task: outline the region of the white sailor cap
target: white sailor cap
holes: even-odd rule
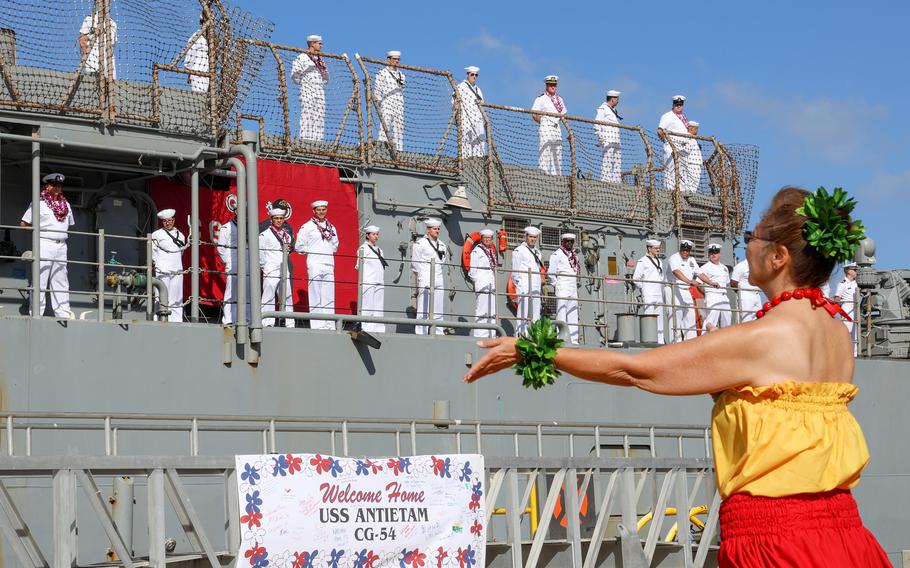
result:
[[[482,238],[483,237],[493,237],[494,233],[495,232],[491,229],[484,229],[479,232]]]
[[[396,58],[400,58],[401,56],[401,52],[397,50],[391,50],[387,52],[387,57],[390,58],[394,57]]]
[[[680,239],[679,245],[680,249],[685,248],[690,249],[694,247],[694,243],[692,241],[685,239],[681,240]]]
[[[701,125],[696,121],[694,121],[690,120],[688,124],[689,124],[690,127],[698,127]]]
[[[65,175],[58,173],[51,173],[46,175],[42,179],[42,183],[62,183],[65,179]]]
[[[320,207],[327,207],[328,205],[328,201],[324,200],[316,200],[311,203],[311,207],[315,209],[315,208]]]
[[[533,236],[539,236],[541,232],[539,228],[533,226],[529,226],[524,228],[524,232],[526,235]]]
[[[544,79],[545,83],[556,83],[559,81],[559,77],[556,75],[547,75]]]
[[[683,95],[675,95],[671,98],[674,103],[679,102],[684,102],[687,98]]]
[[[309,42],[322,42],[323,40],[322,36],[314,34],[312,35],[307,36],[306,41]]]
[[[607,98],[618,97],[621,95],[621,92],[616,90],[611,90],[607,91],[606,96]]]
[[[464,68],[464,70],[468,73],[479,73],[479,67],[475,66],[469,66]]]
[[[378,233],[380,232],[380,228],[378,226],[374,225],[369,225],[363,228],[364,233]]]
[[[436,218],[429,218],[424,221],[424,223],[427,228],[436,228],[441,227],[442,222],[440,219]]]
[[[285,209],[276,207],[274,207],[269,210],[269,213],[270,217],[278,216],[282,216],[282,217],[286,216],[287,212]]]
[[[858,266],[856,263],[852,262],[845,265],[844,264],[844,269],[845,271],[849,269],[858,270]]]
[[[576,234],[572,233],[563,233],[561,236],[561,240],[576,240]]]
[[[720,252],[722,249],[722,245],[717,243],[712,243],[708,245],[707,250],[710,252]]]
[[[659,240],[653,239],[649,239],[647,240],[646,241],[646,246],[651,247],[657,247],[661,246],[661,241]]]
[[[171,208],[161,210],[157,213],[157,217],[162,220],[170,219],[175,217],[176,213],[175,209]]]

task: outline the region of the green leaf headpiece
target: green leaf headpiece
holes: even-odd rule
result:
[[[830,196],[824,187],[819,187],[816,192],[807,196],[803,205],[794,211],[806,219],[803,230],[803,236],[809,244],[825,257],[841,262],[847,262],[854,258],[858,245],[865,237],[865,229],[861,221],[857,219],[844,220],[842,213],[850,214],[856,206],[855,199],[848,197],[846,192],[840,187],[835,188]]]

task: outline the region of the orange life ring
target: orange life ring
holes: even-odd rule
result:
[[[462,266],[466,276],[469,272],[471,267],[471,254],[475,245],[481,241],[481,236],[479,232],[473,232],[472,234],[466,235],[462,250]]]
[[[559,522],[559,525],[566,529],[567,526],[567,519],[563,512],[562,501],[562,495],[565,491],[565,487],[564,483],[561,487],[562,491],[558,497],[553,512],[553,518]],[[578,524],[581,525],[588,512],[588,497],[587,492],[582,496],[579,489],[579,497],[583,497],[579,505],[579,517]]]
[[[511,274],[510,274],[508,278],[506,289],[508,306],[513,312],[517,312],[518,300],[518,294],[516,285]],[[547,271],[546,266],[540,266],[540,272],[542,285],[547,283],[546,275]]]

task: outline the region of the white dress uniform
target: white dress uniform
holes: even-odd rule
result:
[[[403,151],[403,143],[405,119],[404,95],[406,79],[404,73],[399,69],[393,69],[387,66],[378,72],[374,81],[374,96],[378,106],[381,120],[377,125],[378,135],[378,142],[389,142],[398,151]]]
[[[689,192],[697,192],[701,173],[701,153],[697,141],[689,138],[668,136],[672,141],[678,153],[679,163],[680,191]],[[669,142],[664,142],[664,172],[665,188],[671,190],[676,189],[676,173],[671,146]],[[671,110],[662,115],[658,127],[667,132],[689,134],[686,125],[680,117]]]
[[[595,132],[602,151],[602,157],[599,181],[615,183],[621,183],[621,165],[622,159],[620,129],[603,125],[594,125]],[[619,124],[620,120],[618,113],[605,101],[598,107],[595,119],[597,121]]]
[[[156,277],[163,281],[167,289],[168,294],[169,322],[181,322],[183,318],[183,296],[184,290],[183,279],[183,251],[190,246],[187,237],[180,231],[176,227],[169,231],[162,227],[152,233],[152,258],[155,268]],[[156,299],[158,295],[156,290]]]
[[[496,278],[496,270],[498,266],[498,254],[494,245],[488,248],[481,242],[475,246],[470,255],[470,268],[468,275],[472,280],[476,298],[475,311],[476,322],[484,324],[495,324]],[[491,338],[496,336],[495,330],[475,329],[473,333],[474,337]]]
[[[294,249],[299,253],[307,255],[308,288],[309,296],[310,313],[321,313],[334,314],[335,302],[334,279],[334,253],[338,251],[339,241],[336,229],[327,219],[321,223],[313,217],[299,228]],[[311,320],[310,325],[311,329],[322,329],[331,330],[335,328],[334,322],[327,320]]]
[[[550,175],[562,175],[562,132],[559,118],[548,116],[541,116],[538,127],[539,133],[538,160],[540,169]],[[567,114],[566,106],[562,98],[557,94],[551,97],[545,92],[536,98],[531,110],[560,114]]]
[[[530,248],[527,243],[522,243],[513,251],[511,265],[512,272],[511,276],[515,285],[518,296],[516,333],[523,333],[532,322],[540,318],[541,298],[541,269],[543,265],[538,248]]]
[[[557,305],[556,320],[566,323],[569,329],[569,337],[572,344],[579,344],[579,334],[578,317],[579,307],[577,297],[579,264],[575,251],[568,251],[561,247],[550,255],[548,270],[548,280],[554,286],[557,299]]]
[[[258,237],[259,247],[259,262],[263,277],[262,282],[261,311],[276,311],[276,295],[280,294],[282,266],[284,259],[282,248],[290,249],[293,236],[284,226],[280,231],[271,225],[260,233]],[[277,311],[293,311],[293,285],[289,269],[285,266],[285,283],[284,298],[278,298],[280,303]],[[276,318],[263,318],[262,323],[263,327],[274,327]],[[294,327],[296,322],[292,319],[285,319],[285,327]]]
[[[692,256],[684,260],[678,252],[668,258],[668,270],[667,279],[671,284],[676,304],[676,320],[673,335],[676,341],[682,341],[696,337],[694,301],[689,288],[689,284],[679,280],[672,272],[679,269],[689,280],[694,280],[699,272],[698,264]]]
[[[477,104],[484,101],[483,93],[479,86],[470,84],[466,79],[458,85],[459,96],[461,103],[462,149],[463,158],[486,156],[486,137],[485,126],[482,113]]]
[[[843,321],[849,332],[854,343],[854,354],[857,350],[856,341],[855,314],[854,316],[856,295],[858,286],[855,280],[851,281],[845,278],[837,285],[835,295],[844,311],[853,321],[847,321],[845,318]]]
[[[83,72],[88,73],[98,73],[101,67],[101,42],[104,38],[100,29],[99,14],[86,16],[80,27],[79,34],[88,36],[90,45],[89,50],[84,63]],[[113,47],[118,41],[117,30],[117,24],[113,19],[109,19],[110,25],[108,34],[109,46],[112,53]],[[112,55],[111,60],[110,78],[116,79],[116,60]]]
[[[642,300],[641,313],[645,315],[657,315],[657,340],[659,344],[665,344],[664,327],[665,314],[664,281],[664,267],[660,258],[645,255],[638,260],[633,275],[633,281],[640,291]]]
[[[71,206],[67,202],[67,213],[63,220],[58,220],[52,210],[43,199],[39,203],[39,220],[40,234],[39,249],[40,253],[39,272],[39,307],[40,315],[44,314],[46,305],[45,290],[50,290],[51,306],[56,317],[67,318],[73,317],[70,309],[67,258],[67,248],[68,228],[75,224]],[[21,220],[34,226],[32,206],[28,207]]]
[[[236,275],[238,255],[238,229],[236,217],[229,222],[221,225],[218,232],[218,244],[217,248],[218,254],[225,266],[226,280],[222,313],[222,325],[233,325],[237,320],[238,304],[245,306],[248,322],[250,313],[247,300],[250,289],[249,280],[249,269],[247,278],[245,299],[238,300],[238,279]]]
[[[418,295],[417,300],[417,319],[429,319],[431,260],[436,259],[434,282],[433,309],[432,319],[443,320],[445,296],[445,285],[443,269],[444,263],[448,261],[449,255],[447,246],[439,239],[433,241],[426,235],[417,240],[413,245],[411,269],[417,276]],[[423,335],[428,334],[428,326],[416,326],[415,333]],[[437,336],[444,334],[443,328],[437,326],[436,331]]]
[[[383,252],[381,248],[365,241],[358,250],[358,260],[355,266],[361,273],[361,315],[373,317],[384,317],[384,277],[385,269],[388,265]],[[371,333],[378,332],[385,333],[385,324],[379,323],[362,323],[362,330]]]
[[[760,289],[752,284],[749,280],[749,268],[747,260],[743,260],[734,266],[731,276],[731,280],[736,281],[739,300],[739,308],[741,312],[740,321],[744,323],[756,319],[755,313],[761,309],[762,303]]]
[[[299,101],[300,107],[299,130],[299,137],[305,140],[316,141],[324,141],[324,134],[326,103],[324,87],[328,82],[329,78],[328,71],[320,56],[315,56],[309,53],[301,53],[293,62],[291,75],[292,81],[300,88]]]
[[[720,289],[709,285],[705,285],[705,305],[708,310],[707,314],[703,321],[705,326],[709,323],[717,327],[729,327],[731,323],[731,307],[727,291],[731,278],[727,266],[719,262],[715,264],[709,261],[700,267],[700,273],[704,274],[712,281],[720,285]]]
[[[184,59],[184,66],[188,69],[201,72],[209,72],[209,52],[207,39],[203,30],[199,30],[188,41],[189,46]],[[209,86],[209,78],[195,75],[191,75],[187,77],[191,86],[191,90],[195,92],[208,92]]]

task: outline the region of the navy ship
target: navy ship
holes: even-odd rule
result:
[[[478,356],[474,331],[513,334],[520,323],[510,259],[527,225],[539,227],[543,261],[559,247],[562,233],[577,234],[580,345],[634,351],[656,345],[655,318],[643,316],[631,272],[648,239],[659,239],[668,254],[688,239],[701,263],[709,244],[722,244],[722,262],[731,266],[752,212],[758,174],[758,148],[701,134],[659,134],[642,127],[467,99],[451,71],[394,62],[388,54],[342,54],[270,42],[272,23],[219,0],[98,0],[76,4],[4,0],[0,14],[0,243],[0,525],[2,566],[152,566],[243,565],[234,454],[309,452],[351,457],[476,452],[486,456],[487,566],[716,566],[718,501],[710,456],[709,397],[665,398],[588,384],[569,377],[538,393],[504,377],[467,386],[459,378]],[[871,239],[859,253],[856,383],[861,393],[851,407],[867,436],[872,458],[855,492],[863,517],[896,565],[910,565],[906,525],[910,466],[902,433],[910,428],[904,401],[910,399],[910,270],[880,269]],[[259,235],[272,207],[282,206],[293,231],[306,221],[314,200],[326,200],[341,243],[335,258],[335,313],[311,312],[305,260],[290,253],[282,271],[294,306],[282,309],[261,304]],[[55,317],[52,304],[40,314],[42,241],[55,237],[19,223],[26,208],[41,200],[41,179],[58,172],[75,221],[67,236],[70,313]],[[150,263],[158,211],[175,208],[178,228],[187,235],[181,322],[168,321],[168,290]],[[453,254],[442,260],[443,319],[421,320],[411,253],[429,217],[442,220],[441,239]],[[477,324],[468,261],[482,229],[494,229],[499,266],[492,323]],[[366,225],[378,226],[387,267],[383,316],[362,314],[357,252]],[[224,264],[218,236],[235,215],[236,244]],[[556,315],[556,291],[543,286],[542,314]],[[668,297],[664,329],[679,331],[672,297]],[[389,92],[379,74],[391,66],[399,79]],[[601,137],[606,128],[618,152],[607,160]],[[536,118],[549,123],[556,135],[544,141]],[[733,320],[741,318],[736,290],[729,290]],[[383,323],[385,333],[363,333],[363,323]],[[290,325],[262,326],[270,317]],[[235,300],[224,290],[233,277]]]

